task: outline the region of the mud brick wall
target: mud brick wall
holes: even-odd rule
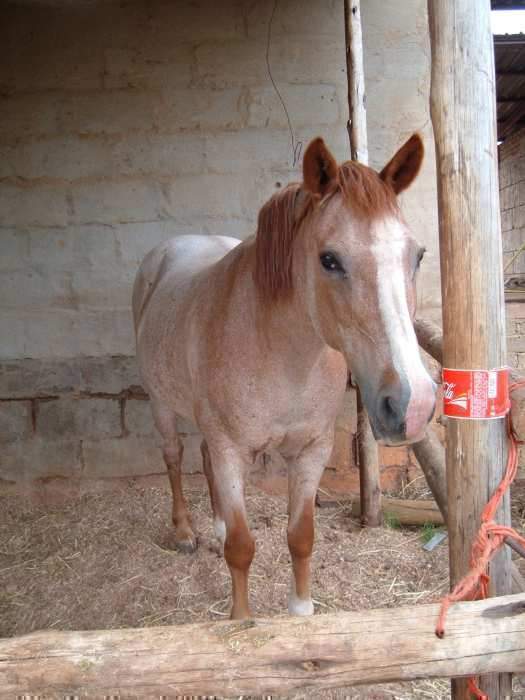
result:
[[[160,449],[160,438],[153,425],[149,402],[140,384],[134,358],[82,358],[66,361],[25,360],[4,363],[0,379],[0,433],[2,437],[1,478],[9,482],[55,477],[96,478],[145,475],[165,472]],[[193,426],[182,420],[179,429],[184,442],[184,470],[191,473],[200,470],[200,437]]]
[[[525,374],[525,304],[516,302],[507,302],[505,306],[506,312],[507,336],[508,360],[509,365],[518,370],[521,374]]]
[[[342,3],[338,0],[280,0],[273,16],[270,46],[268,36],[273,3],[244,0],[136,0],[121,2],[102,0],[5,0],[0,7],[0,215],[0,478],[11,481],[60,475],[111,476],[165,471],[135,366],[130,304],[132,282],[141,258],[154,244],[183,233],[227,234],[245,238],[253,233],[259,207],[277,187],[300,177],[300,159],[293,160],[288,120],[271,81],[266,60],[269,51],[271,71],[289,113],[295,141],[305,147],[311,137],[322,135],[340,160],[348,158],[346,73]],[[427,143],[427,160],[418,182],[403,198],[403,207],[416,235],[428,249],[420,286],[420,308],[439,316],[439,275],[433,149],[428,111],[429,57],[425,0],[368,0],[363,7],[371,164],[380,168],[412,131],[421,130]],[[333,465],[343,468],[352,463],[351,438],[356,414],[351,404],[341,416]],[[185,469],[192,470],[199,466],[198,437],[185,425],[186,441]]]
[[[523,278],[525,283],[525,252],[515,257],[520,248],[525,242],[525,130],[522,130],[505,141],[499,148],[499,171],[503,253],[505,265],[515,258],[514,262],[506,269],[505,278]],[[507,345],[508,353],[508,363],[525,374],[525,286],[519,287],[512,285],[506,294]]]
[[[505,305],[506,314],[508,359],[508,364],[518,370],[521,375],[525,375],[525,302],[509,302],[507,301]],[[519,451],[519,467],[518,478],[525,479],[525,448],[522,446]]]
[[[499,147],[499,165],[500,197],[504,266],[514,260],[505,270],[505,279],[512,277],[525,277],[525,252],[515,257],[525,240],[525,129],[505,140]],[[512,286],[510,290],[521,288]],[[521,287],[525,292],[525,284]],[[510,347],[509,351],[514,352]]]
[[[505,272],[505,279],[523,280],[521,284],[511,284],[506,294],[506,312],[508,363],[522,374],[525,374],[525,283],[525,252],[515,257],[520,247],[525,241],[525,130],[522,130],[507,139],[499,147],[499,168],[500,198],[504,265],[515,259]],[[520,477],[525,479],[525,450],[520,448]]]

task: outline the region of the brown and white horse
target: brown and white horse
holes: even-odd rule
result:
[[[288,544],[294,566],[288,607],[291,614],[311,614],[310,563],[314,534],[314,499],[320,478],[332,450],[335,419],[341,405],[349,371],[360,387],[376,438],[387,445],[419,441],[434,410],[435,387],[421,361],[412,323],[415,306],[415,277],[423,251],[411,235],[397,205],[396,195],[411,184],[422,163],[423,147],[420,137],[414,134],[380,173],[351,161],[338,166],[322,139],[313,140],[304,155],[302,184],[293,184],[275,194],[260,210],[256,236],[245,241],[219,236],[181,236],[155,248],[144,259],[134,285],[133,305],[138,357],[144,384],[150,396],[155,423],[163,439],[163,452],[173,492],[173,517],[178,545],[187,552],[196,549],[196,539],[181,488],[182,444],[176,429],[177,415],[194,421],[204,436],[202,455],[214,513],[215,532],[222,542],[233,585],[232,618],[249,617],[248,572],[254,553],[254,541],[248,526],[243,491],[244,470],[262,451],[277,449],[288,464],[289,482]]]

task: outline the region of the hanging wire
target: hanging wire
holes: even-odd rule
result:
[[[286,116],[288,127],[290,133],[291,143],[292,161],[293,167],[296,167],[300,160],[303,146],[302,141],[296,140],[294,131],[289,113],[287,107],[274,79],[271,68],[270,59],[271,36],[274,17],[278,6],[278,0],[274,0],[274,4],[268,25],[267,35],[266,56],[266,64],[269,77],[275,91],[280,101]]]

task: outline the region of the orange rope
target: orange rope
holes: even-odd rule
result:
[[[470,571],[460,580],[449,594],[442,600],[441,607],[436,627],[436,635],[442,639],[445,634],[445,623],[448,610],[453,603],[461,601],[483,599],[488,596],[489,576],[487,572],[488,564],[496,552],[504,545],[506,538],[511,538],[525,547],[525,537],[521,537],[517,532],[510,527],[500,525],[494,521],[494,517],[504,495],[514,480],[517,472],[518,460],[518,445],[522,443],[517,440],[509,411],[507,418],[507,429],[509,440],[509,450],[505,475],[482,512],[480,529],[473,543],[471,552]],[[478,688],[475,678],[471,676],[468,680],[469,691],[479,700],[489,700],[487,696]],[[525,386],[525,380],[512,384],[509,388],[510,392]]]

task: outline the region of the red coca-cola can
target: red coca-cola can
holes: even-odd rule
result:
[[[510,408],[508,369],[504,368],[489,370],[460,370],[443,368],[442,372],[443,384],[443,412],[446,416],[463,419],[492,419],[504,417]]]

